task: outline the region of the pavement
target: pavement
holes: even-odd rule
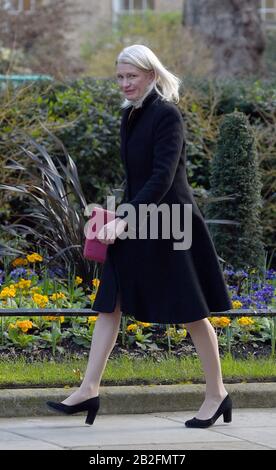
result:
[[[233,414],[231,423],[224,423],[221,416],[213,426],[206,429],[195,429],[185,428],[184,421],[193,417],[203,400],[205,385],[169,385],[101,387],[100,391],[101,407],[92,427],[85,424],[85,414],[71,416],[58,415],[48,409],[44,403],[48,400],[61,401],[71,393],[73,389],[13,389],[0,391],[0,450],[107,450],[174,450],[276,450],[276,383],[238,383],[240,384],[225,384],[233,402]]]

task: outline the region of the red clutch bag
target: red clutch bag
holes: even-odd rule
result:
[[[116,215],[115,212],[109,211],[105,209],[97,207],[94,207],[90,218],[86,227],[86,236],[83,255],[87,259],[102,263],[105,261],[107,252],[108,245],[103,243],[97,239],[97,236],[102,227],[109,222],[115,219]]]

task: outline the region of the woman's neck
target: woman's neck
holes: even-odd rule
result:
[[[142,97],[136,100],[131,101],[131,103],[134,109],[136,109],[142,107],[142,105],[146,97],[151,93],[154,88],[154,83],[152,83]]]

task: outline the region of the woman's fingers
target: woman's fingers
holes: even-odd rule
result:
[[[115,225],[113,221],[112,221],[107,224],[104,225],[99,232],[97,236],[97,237],[102,243],[106,244],[110,244],[115,242],[116,235],[115,234]]]
[[[120,218],[116,218],[102,227],[97,236],[97,237],[102,243],[107,244],[112,244],[114,243],[116,238],[124,231],[126,226],[126,222]]]

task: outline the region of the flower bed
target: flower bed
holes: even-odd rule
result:
[[[247,316],[232,319],[228,317],[218,316],[209,318],[217,332],[221,352],[243,355],[275,354],[276,320],[266,316],[265,311],[275,306],[275,296],[276,274],[275,270],[268,270],[261,276],[254,269],[248,273],[244,271],[235,271],[228,269],[223,272],[232,298],[233,309],[263,309],[264,313],[260,316],[252,318]],[[38,253],[31,253],[22,258],[17,258],[0,273],[0,309],[29,308],[29,309],[46,308],[52,309],[93,308],[93,304],[100,281],[96,276],[91,281],[90,285],[85,285],[81,277],[74,274],[66,277],[61,271],[52,272],[43,266],[43,256]],[[0,350],[2,354],[13,354],[22,352],[42,358],[57,354],[74,353],[86,353],[89,349],[97,316],[81,316],[77,317],[48,315],[44,316],[12,317],[7,315],[1,318],[1,327]],[[162,355],[165,351],[175,355],[194,351],[189,335],[183,325],[161,325],[139,322],[130,316],[122,316],[121,326],[115,351]]]

